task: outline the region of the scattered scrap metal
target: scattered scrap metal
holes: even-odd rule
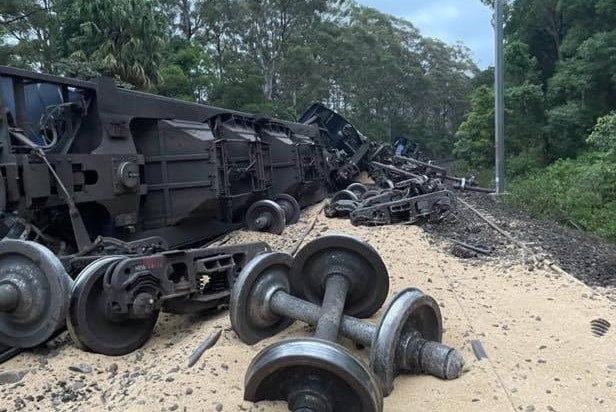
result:
[[[189,357],[188,362],[188,367],[192,367],[201,357],[205,351],[214,346],[218,341],[221,335],[222,331],[223,330],[219,329],[213,333],[204,340],[193,352]]]
[[[342,189],[335,193],[325,209],[325,214],[329,217],[349,217],[353,225],[386,225],[400,223],[414,223],[422,219],[438,222],[445,218],[456,207],[456,196],[446,187],[445,182],[452,182],[455,189],[489,193],[493,190],[478,186],[474,177],[462,178],[450,175],[447,170],[431,161],[419,160],[424,157],[417,151],[407,155],[388,144],[379,144],[367,138],[342,116],[321,104],[314,104],[300,120],[309,124],[316,124],[327,131],[332,138],[330,145],[336,166],[336,174],[332,177],[336,187]],[[352,181],[363,172],[374,182],[369,186]]]

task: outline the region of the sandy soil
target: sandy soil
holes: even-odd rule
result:
[[[530,272],[526,264],[517,260],[489,259],[466,261],[452,256],[415,225],[376,228],[354,227],[346,220],[329,220],[321,214],[307,240],[326,231],[344,231],[361,237],[378,249],[388,268],[391,280],[390,295],[408,286],[414,286],[437,298],[444,316],[444,341],[462,351],[466,361],[465,373],[458,380],[445,382],[428,376],[401,376],[396,380],[394,392],[385,400],[385,411],[517,411],[610,411],[616,409],[616,326],[602,337],[592,336],[590,321],[599,317],[616,324],[616,304],[572,277],[536,269]],[[254,404],[242,400],[244,372],[253,356],[263,347],[285,337],[309,336],[312,332],[307,326],[298,323],[280,335],[252,346],[242,344],[230,328],[227,311],[215,314],[182,316],[162,315],[156,328],[154,337],[141,349],[130,355],[115,358],[83,352],[75,348],[66,332],[43,348],[19,356],[0,366],[0,372],[28,371],[19,382],[0,385],[0,410],[88,410],[209,411],[286,410],[286,404],[265,402]],[[274,249],[285,250],[305,231],[319,207],[314,207],[304,213],[301,221],[281,236],[237,232],[222,240],[229,243],[258,239],[269,241]],[[187,367],[187,358],[197,345],[216,329],[223,329],[221,338],[192,369]],[[470,346],[470,340],[481,340],[489,359],[477,360]],[[92,368],[92,372],[80,373],[68,368],[83,363]],[[366,359],[367,349],[359,351],[347,340],[345,345]]]

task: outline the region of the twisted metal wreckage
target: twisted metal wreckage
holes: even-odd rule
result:
[[[358,131],[345,119],[340,115],[320,104],[314,104],[299,120],[310,123],[316,120],[318,125],[327,129],[330,134],[337,137],[331,150],[336,166],[335,186],[340,187],[365,171],[372,182],[369,187],[361,183],[355,182],[335,193],[325,209],[325,214],[329,217],[338,217],[349,216],[353,225],[384,225],[403,222],[413,223],[424,217],[438,222],[456,207],[456,197],[447,187],[444,182],[451,181],[454,189],[467,190],[489,193],[493,190],[477,186],[475,178],[460,178],[449,174],[446,169],[435,164],[431,161],[425,161],[395,153],[391,145],[372,142]]]
[[[476,189],[474,182],[449,176],[445,170],[431,163],[394,155],[391,146],[370,141],[341,116],[320,104],[315,104],[295,123],[171,99],[116,87],[113,79],[77,80],[0,67],[0,255],[0,349],[5,359],[21,349],[39,346],[67,327],[74,342],[83,349],[110,355],[122,355],[137,349],[151,336],[160,311],[179,313],[202,311],[229,303],[237,278],[269,268],[271,261],[255,266],[273,253],[265,242],[211,247],[204,243],[240,227],[279,234],[299,219],[300,208],[323,200],[329,192],[349,187],[336,193],[326,211],[329,216],[349,213],[354,224],[383,224],[429,216],[438,218],[455,206],[455,197],[444,185],[442,180],[452,180],[462,189]],[[365,344],[380,336],[375,326],[350,328],[342,314],[354,315],[335,302],[331,303],[331,293],[313,279],[312,305],[324,304],[337,319],[322,336],[334,342],[337,329]],[[352,284],[331,289],[363,288],[372,292],[372,277],[388,275],[375,251],[366,276],[351,276]],[[430,329],[430,336],[411,345],[417,352],[427,341],[440,341],[440,315],[430,303],[428,324],[414,324],[414,337],[422,327]],[[318,360],[372,374],[350,355],[331,343],[333,358]],[[339,239],[343,255],[349,259],[348,273],[361,273],[359,247],[351,240]],[[351,182],[362,172],[367,172],[374,181],[373,189]],[[354,313],[360,317],[370,316],[383,303],[381,299],[368,310]],[[336,249],[336,242],[319,244],[312,253]],[[312,318],[303,320],[321,325],[316,307],[311,307]],[[372,388],[372,404],[377,405],[381,391]],[[279,315],[269,315],[257,323],[263,327]],[[421,371],[420,359],[412,365],[400,368]],[[232,314],[245,302],[232,301]],[[357,304],[365,306],[370,299],[361,295]],[[254,398],[270,396],[255,389]],[[428,299],[417,291],[414,298]]]

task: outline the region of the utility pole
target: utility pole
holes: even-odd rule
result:
[[[505,191],[504,160],[504,49],[503,41],[504,39],[504,23],[503,0],[495,0],[495,19],[494,17],[495,25],[495,168],[496,194],[503,194]]]

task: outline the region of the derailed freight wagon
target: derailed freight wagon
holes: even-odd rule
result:
[[[226,302],[233,279],[247,261],[269,247],[264,243],[218,248],[199,248],[205,241],[246,224],[252,229],[278,233],[298,219],[299,207],[321,201],[327,192],[327,132],[320,128],[201,105],[119,88],[111,78],[83,81],[0,67],[0,236],[5,239],[0,243],[0,345],[29,348],[45,341],[63,326],[67,310],[69,328],[78,344],[95,351],[112,354],[129,352],[149,338],[160,310],[179,312],[207,309]]]

